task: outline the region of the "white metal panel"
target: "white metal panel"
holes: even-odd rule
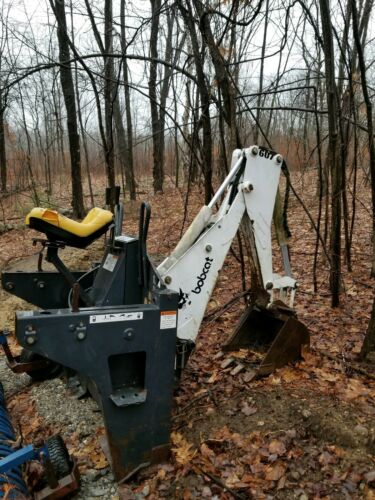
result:
[[[178,338],[195,341],[208,302],[210,298],[218,276],[233,239],[236,234],[245,210],[244,197],[239,192],[227,214],[222,217],[200,237],[190,249],[173,265],[166,272],[162,272],[161,277],[168,282],[168,287],[180,293],[178,321]]]
[[[162,279],[170,288],[180,292],[177,336],[181,339],[195,341],[206,307],[227,254],[245,212],[249,215],[254,233],[255,243],[264,287],[268,288],[267,284],[272,284],[286,294],[289,287],[293,287],[291,301],[294,297],[294,279],[273,276],[272,267],[272,255],[271,226],[275,201],[281,168],[281,157],[261,148],[252,146],[244,151],[247,158],[245,170],[238,186],[238,191],[231,205],[229,203],[230,190],[228,190],[224,200],[217,213],[210,218],[208,230],[200,226],[203,232],[196,241],[189,240],[190,247],[177,256],[177,261],[173,263],[168,258],[158,269]],[[240,149],[233,152],[231,172],[208,206],[212,208],[219,199],[218,193],[223,194],[226,187],[239,167],[239,160],[244,153]],[[274,293],[269,289],[271,297]],[[164,265],[168,260],[168,266]]]
[[[254,188],[250,191],[244,193],[246,208],[250,218],[253,222],[253,228],[257,250],[264,286],[268,283],[273,283],[271,227],[274,207],[281,169],[281,164],[276,159],[279,155],[274,154],[273,157],[259,156],[267,150],[258,149],[258,154],[254,155],[252,153],[255,147],[251,147],[246,150],[247,160],[244,177],[244,181],[249,181]]]

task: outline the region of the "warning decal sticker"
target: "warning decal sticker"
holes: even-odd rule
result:
[[[161,311],[160,322],[160,329],[168,329],[175,328],[177,324],[177,312],[175,311]]]
[[[143,319],[143,312],[133,312],[129,313],[112,313],[97,315],[90,315],[90,324],[99,323],[115,322],[139,320]]]
[[[113,272],[117,263],[119,257],[109,253],[107,256],[103,265],[103,269],[105,269],[111,272]]]

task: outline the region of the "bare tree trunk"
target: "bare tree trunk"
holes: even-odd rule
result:
[[[60,175],[60,186],[61,184],[61,174],[66,171],[66,161],[64,149],[64,132],[61,120],[60,93],[60,88],[57,82],[58,75],[56,74],[54,77],[54,83],[52,88],[52,92],[54,108],[53,114],[54,116],[56,128],[56,144],[57,148],[56,153],[56,165],[61,161],[61,165],[58,166],[58,171]]]
[[[6,154],[5,133],[5,125],[4,118],[5,106],[3,100],[2,92],[0,90],[0,188],[3,193],[7,190],[7,159]]]
[[[51,164],[50,154],[49,141],[49,137],[50,133],[48,125],[48,115],[46,107],[45,97],[43,94],[42,98],[43,114],[44,127],[45,141],[45,154],[46,174],[46,178],[47,192],[50,196],[52,193],[52,187]]]
[[[178,6],[183,17],[190,35],[198,83],[197,87],[198,89],[201,101],[201,115],[200,119],[202,127],[203,142],[202,147],[202,166],[205,183],[205,203],[208,204],[211,198],[212,194],[212,135],[210,113],[210,91],[207,86],[202,57],[200,50],[191,7],[190,0],[183,2],[179,1]]]
[[[106,160],[108,184],[109,187],[114,189],[115,183],[114,145],[113,134],[113,114],[114,92],[114,65],[113,58],[105,55],[104,60],[104,75],[105,79],[104,86],[105,116],[106,140]],[[113,54],[113,11],[112,0],[105,0],[104,13],[104,46],[105,54]],[[114,209],[115,201],[113,197],[110,201],[110,205],[112,210]],[[112,193],[114,196],[114,190],[112,189]]]
[[[367,330],[361,350],[360,357],[365,359],[369,353],[375,351],[375,298],[374,298],[371,316]]]
[[[158,41],[160,14],[161,0],[150,0],[152,13],[150,40],[150,56],[152,59],[150,63],[150,70],[148,86],[149,86],[149,92],[151,113],[153,148],[153,185],[155,193],[163,192],[164,170],[162,160],[162,139],[159,128],[160,126],[156,86],[157,88],[157,67],[158,49],[157,45]]]
[[[259,136],[260,114],[261,110],[260,109],[262,101],[263,83],[264,74],[265,54],[267,38],[268,18],[269,4],[269,0],[266,0],[265,13],[264,24],[263,41],[262,46],[260,66],[259,85],[259,91],[258,89],[259,94],[257,99],[257,103],[256,120],[254,134],[254,144],[258,144],[259,140]]]
[[[358,15],[356,3],[356,0],[351,0],[353,13],[353,34],[356,46],[358,57],[358,63],[360,70],[361,81],[363,97],[365,102],[366,110],[368,136],[368,140],[370,167],[371,184],[372,206],[373,210],[372,225],[372,259],[371,276],[375,278],[375,155],[374,132],[372,112],[372,103],[368,91],[366,75],[366,67],[364,57],[364,50],[361,44],[360,36],[358,26]]]
[[[29,174],[29,178],[32,192],[34,199],[35,203],[38,207],[40,203],[39,200],[39,196],[36,188],[36,184],[32,167],[31,158],[31,140],[27,125],[25,110],[21,88],[19,94],[22,116],[22,120],[27,142],[26,164],[27,170]]]
[[[133,198],[130,196],[131,199],[135,199],[135,195],[134,176],[133,172],[128,170],[126,163],[127,150],[125,129],[124,129],[120,106],[118,93],[114,99],[113,108],[113,115],[116,131],[118,150],[119,160],[121,168],[122,175],[125,174],[126,183],[126,187],[131,193],[130,188],[132,185],[133,189]]]
[[[208,47],[213,65],[214,64],[216,80],[222,94],[224,118],[229,128],[230,134],[230,150],[232,151],[241,146],[236,121],[236,100],[235,102],[236,91],[230,74],[229,74],[227,66],[220,51],[211,29],[209,13],[205,8],[201,0],[193,0],[195,8],[200,18],[199,26],[202,37]],[[235,9],[237,7],[238,0],[233,1]]]
[[[136,185],[134,173],[133,142],[133,128],[131,110],[131,103],[129,81],[129,76],[128,63],[126,57],[124,57],[123,62],[124,91],[125,101],[126,130],[127,138],[125,152],[125,174],[127,186],[129,191],[131,201],[136,199]],[[125,27],[125,0],[121,0],[120,7],[121,38],[121,47],[123,55],[126,55],[127,49]]]
[[[75,70],[74,74],[75,78],[75,91],[77,107],[77,112],[78,120],[82,136],[82,140],[84,156],[84,161],[88,184],[90,197],[91,207],[93,208],[95,204],[90,170],[89,165],[89,156],[86,137],[85,136],[85,130],[83,124],[82,113],[80,103],[80,94],[78,82],[78,65],[76,60],[74,64]],[[73,4],[72,0],[70,0],[71,26],[71,32],[72,44],[75,45],[74,32],[74,26],[73,22],[74,18],[73,13]]]
[[[104,31],[104,44],[99,32],[89,0],[85,0],[85,4],[90,21],[94,36],[103,57],[104,67],[104,99],[105,131],[103,126],[101,108],[99,95],[93,74],[88,67],[84,65],[93,86],[97,107],[100,133],[102,140],[105,159],[108,187],[115,187],[115,165],[114,142],[113,123],[115,120],[115,113],[116,99],[118,99],[118,86],[115,81],[114,66],[113,55],[113,9],[112,0],[106,0],[104,12],[105,22]],[[109,203],[113,210],[115,201],[113,198]],[[120,126],[117,122],[115,130],[120,131]],[[122,120],[121,113],[116,116]],[[123,134],[121,141],[125,140]],[[123,175],[122,169],[120,174]],[[121,122],[122,131],[123,126]]]
[[[66,21],[65,6],[65,0],[58,0],[56,1],[50,0],[51,6],[55,14],[58,28],[57,32],[59,47],[59,60],[61,64],[60,69],[60,79],[67,115],[67,125],[70,151],[71,167],[72,197],[73,216],[80,218],[84,217],[85,211],[83,196],[81,172],[80,145],[80,141],[77,123],[77,114],[74,87],[71,66],[65,62],[70,59],[69,41],[68,38]]]
[[[333,34],[330,11],[329,0],[319,0],[323,39],[323,49],[325,57],[325,65],[326,87],[328,115],[329,136],[328,151],[328,159],[331,175],[332,182],[331,205],[331,242],[330,251],[331,257],[330,282],[332,297],[331,301],[332,307],[338,307],[340,299],[341,265],[341,187],[342,187],[339,151],[338,114],[337,91],[335,80],[335,65],[333,41]]]
[[[174,103],[174,120],[175,124],[174,131],[174,147],[175,151],[174,153],[175,167],[174,172],[175,170],[175,187],[177,188],[179,187],[180,159],[179,151],[178,130],[177,124],[178,120],[178,116],[177,93],[176,88],[177,82],[172,78],[173,97]]]

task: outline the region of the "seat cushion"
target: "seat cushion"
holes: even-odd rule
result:
[[[87,246],[93,241],[106,232],[113,221],[113,214],[109,211],[96,207],[90,210],[82,222],[78,222],[63,215],[54,210],[37,207],[32,209],[26,217],[26,225],[45,234],[49,240],[62,242],[68,246],[83,248]]]

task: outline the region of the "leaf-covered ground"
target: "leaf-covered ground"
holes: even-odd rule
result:
[[[247,368],[235,374],[234,365],[227,366],[219,348],[229,337],[243,309],[243,302],[238,300],[222,312],[222,306],[242,290],[237,244],[228,256],[207,311],[208,315],[202,326],[195,351],[192,355],[174,399],[171,461],[141,471],[132,482],[115,490],[113,482],[103,492],[87,489],[84,498],[180,498],[186,500],[198,498],[243,498],[312,499],[375,498],[375,434],[374,417],[375,376],[371,364],[361,365],[356,359],[362,343],[373,298],[374,280],[369,278],[371,251],[371,210],[367,192],[363,187],[358,202],[352,249],[353,270],[350,274],[344,264],[342,302],[340,308],[331,310],[328,283],[328,265],[321,255],[318,261],[318,293],[313,292],[312,264],[316,236],[307,216],[294,198],[290,202],[289,226],[292,232],[291,253],[293,270],[300,284],[296,299],[297,314],[311,331],[311,349],[304,351],[303,359],[294,366],[286,366],[268,377],[253,381]],[[66,439],[70,449],[78,458],[85,484],[107,474],[107,463],[98,442],[103,433],[101,417],[93,403],[76,402],[60,380],[31,385],[26,376],[9,375],[3,365],[0,376],[5,377],[9,407],[15,424],[26,442],[61,431]],[[198,189],[190,193],[187,213],[183,192],[169,187],[163,196],[149,196],[153,211],[149,237],[149,252],[157,257],[167,255],[179,240],[184,216],[189,222],[198,210],[202,197]],[[13,257],[24,257],[36,252],[30,241],[32,232],[17,227],[0,235],[0,264],[3,269]],[[1,291],[0,327],[12,327],[13,310],[29,306]],[[69,265],[89,267],[90,258],[98,258],[103,249],[103,241],[84,252],[63,251]],[[313,182],[294,180],[314,218],[317,210]],[[135,233],[137,229],[137,207],[126,203],[125,231]],[[14,204],[8,203],[5,215],[11,218]],[[55,390],[55,398],[50,402],[44,395]],[[275,245],[275,265],[281,265]],[[69,407],[69,419],[64,414],[64,405]],[[79,419],[85,405],[84,421]],[[62,410],[54,413],[53,404]],[[62,198],[59,205],[69,205]]]

